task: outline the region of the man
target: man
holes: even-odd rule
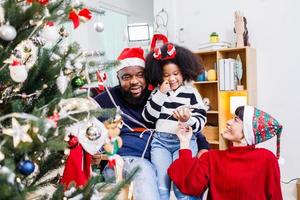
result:
[[[132,169],[139,166],[140,170],[133,179],[133,195],[136,200],[142,199],[145,200],[149,199],[154,200],[159,199],[156,178],[156,172],[154,167],[150,161],[150,144],[146,150],[145,149],[150,135],[150,131],[147,131],[142,134],[145,129],[141,124],[143,124],[149,128],[153,128],[145,123],[142,118],[141,114],[146,103],[147,99],[150,94],[146,87],[147,85],[144,76],[144,71],[145,61],[143,55],[143,50],[139,48],[125,48],[118,58],[120,64],[118,67],[117,76],[119,80],[119,85],[110,89],[110,93],[113,99],[109,96],[109,93],[105,92],[95,97],[95,99],[102,108],[115,108],[114,102],[120,108],[125,115],[122,115],[122,119],[124,123],[120,135],[123,141],[123,146],[119,149],[118,154],[121,155],[124,160],[124,176],[128,175]],[[97,161],[100,158],[94,154],[93,159]],[[138,122],[133,122],[129,117],[137,121]],[[142,158],[143,152],[144,154],[144,158]]]
[[[150,161],[150,141],[148,141],[151,133],[150,131],[144,131],[146,127],[150,129],[154,127],[153,126],[145,122],[142,117],[142,112],[150,93],[147,88],[147,84],[144,75],[144,71],[145,61],[143,55],[143,50],[139,48],[125,48],[117,59],[121,62],[117,70],[117,76],[119,80],[119,85],[110,89],[110,93],[105,92],[95,97],[95,99],[102,108],[115,108],[117,105],[123,111],[122,117],[124,124],[121,130],[120,136],[123,141],[123,146],[119,149],[118,154],[121,155],[124,160],[124,175],[127,176],[134,167],[139,166],[140,170],[133,180],[133,195],[135,200],[145,200],[149,199],[154,200],[159,199],[156,177],[156,172],[154,167]],[[99,161],[100,155],[93,155],[94,163]],[[202,139],[199,140],[202,145],[208,145],[202,135]]]

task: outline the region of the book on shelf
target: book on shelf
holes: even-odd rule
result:
[[[222,91],[228,91],[235,90],[236,81],[235,80],[235,59],[229,58],[225,59],[221,59],[218,61],[218,65],[219,71],[218,69],[219,75],[218,73],[219,83],[219,89]]]

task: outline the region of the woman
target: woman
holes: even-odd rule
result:
[[[180,141],[180,146],[179,159],[175,160],[170,166],[168,170],[169,175],[179,189],[185,194],[197,196],[209,188],[208,195],[208,199],[219,200],[231,200],[235,199],[244,200],[266,200],[264,199],[273,200],[282,200],[282,196],[280,184],[280,173],[277,160],[273,153],[266,149],[262,148],[255,148],[255,145],[277,135],[277,155],[279,158],[279,142],[282,126],[272,117],[268,114],[251,106],[244,106],[236,108],[235,117],[227,122],[226,130],[222,135],[225,139],[231,142],[230,148],[224,151],[216,150],[212,150],[203,154],[200,158],[192,158],[192,154],[189,148],[189,141],[192,135],[191,128],[187,129],[183,125],[179,124],[177,134]]]

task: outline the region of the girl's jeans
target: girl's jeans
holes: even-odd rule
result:
[[[155,167],[156,167],[158,180],[158,188],[160,196],[160,200],[169,200],[170,196],[171,181],[167,173],[167,170],[171,163],[179,157],[180,142],[176,134],[157,132],[155,132],[153,138],[151,145],[151,160]],[[176,197],[180,200],[189,200],[200,199],[193,196],[188,196],[181,193],[177,187],[173,184],[173,189]],[[194,157],[197,153],[197,147],[196,138],[193,134],[190,144],[190,148]]]

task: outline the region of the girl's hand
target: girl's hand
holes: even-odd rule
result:
[[[159,90],[161,91],[159,92],[166,93],[171,90],[171,89],[170,85],[168,81],[164,81],[160,86]]]
[[[186,122],[190,119],[191,115],[191,110],[187,107],[180,107],[176,109],[173,113],[173,117],[181,122]]]
[[[180,149],[189,149],[189,145],[192,135],[192,129],[189,125],[189,127],[186,127],[184,123],[179,122],[177,127],[176,134],[178,137],[180,141]]]

